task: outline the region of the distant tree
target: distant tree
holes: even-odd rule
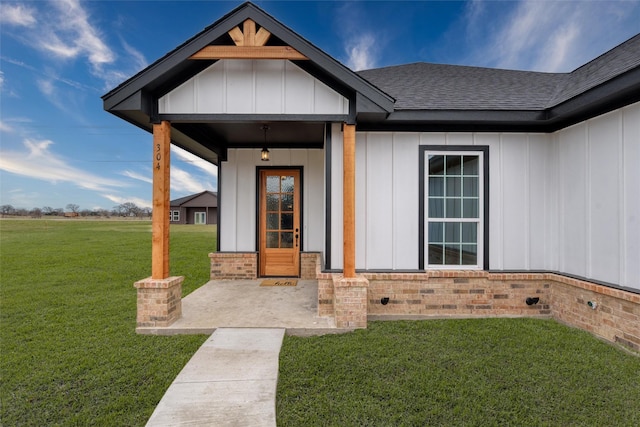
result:
[[[28,210],[23,208],[19,208],[14,211],[14,214],[20,216],[27,216],[29,215],[29,211]]]
[[[54,209],[52,207],[48,206],[44,206],[42,209],[42,213],[45,215],[52,215],[54,211]]]
[[[114,206],[112,210],[112,215],[115,216],[123,216],[124,214],[122,205],[116,205],[118,206]]]
[[[64,209],[62,208],[54,208],[52,215],[61,216],[65,215],[64,214]]]
[[[9,204],[4,205],[0,206],[0,212],[2,215],[3,216],[7,215],[12,214],[15,212],[15,208],[11,205]]]
[[[127,202],[120,205],[120,209],[123,215],[127,216],[128,217],[134,216],[138,216],[140,212],[140,208],[135,205],[136,204],[131,202]]]
[[[30,212],[30,216],[34,218],[41,218],[42,214],[42,210],[39,208],[33,208]]]
[[[88,209],[84,209],[79,212],[80,216],[84,217],[88,217],[88,216],[92,215],[92,211],[91,211]]]
[[[71,204],[67,204],[66,207],[67,210],[73,213],[78,213],[80,207],[78,206],[80,205],[69,203]]]
[[[148,207],[143,207],[145,208],[141,208],[141,216],[151,218],[152,214],[152,209]]]

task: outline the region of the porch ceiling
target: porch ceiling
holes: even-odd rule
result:
[[[181,133],[203,145],[208,147],[223,157],[226,150],[230,148],[294,148],[322,148],[324,144],[325,128],[325,122],[305,122],[289,121],[285,122],[263,121],[194,122],[172,122],[172,126]],[[266,142],[263,126],[267,125]]]

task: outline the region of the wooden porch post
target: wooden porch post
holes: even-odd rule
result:
[[[356,277],[355,272],[355,141],[356,139],[355,124],[343,124],[343,246],[343,260],[344,278],[352,278]]]
[[[169,275],[169,219],[170,197],[170,156],[171,126],[169,121],[164,121],[153,125],[153,198],[152,205],[153,209],[152,222],[152,279],[166,279]]]

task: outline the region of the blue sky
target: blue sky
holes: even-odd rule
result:
[[[103,111],[100,96],[223,16],[243,2],[211,1],[87,1],[69,0],[0,2],[0,205],[9,204],[17,208],[51,207],[60,209],[73,202],[83,209],[110,209],[128,201],[145,208],[151,205],[151,135]],[[354,70],[421,61],[428,62],[556,72],[569,72],[640,32],[640,1],[534,1],[397,1],[393,2],[377,1],[255,1],[258,6],[321,49]],[[172,150],[171,199],[216,187],[217,168],[179,149]]]

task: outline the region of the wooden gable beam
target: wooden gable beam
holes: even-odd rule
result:
[[[250,19],[246,19],[242,25],[242,31],[238,25],[231,29],[228,33],[234,43],[234,46],[217,45],[208,45],[190,57],[190,59],[210,60],[225,59],[276,59],[299,60],[307,60],[308,58],[290,46],[265,46],[270,37],[271,33],[263,27],[256,31],[256,22]]]
[[[232,59],[276,59],[299,60],[308,60],[307,57],[296,50],[288,46],[223,46],[211,45],[205,47],[190,57],[190,59],[201,60]]]

